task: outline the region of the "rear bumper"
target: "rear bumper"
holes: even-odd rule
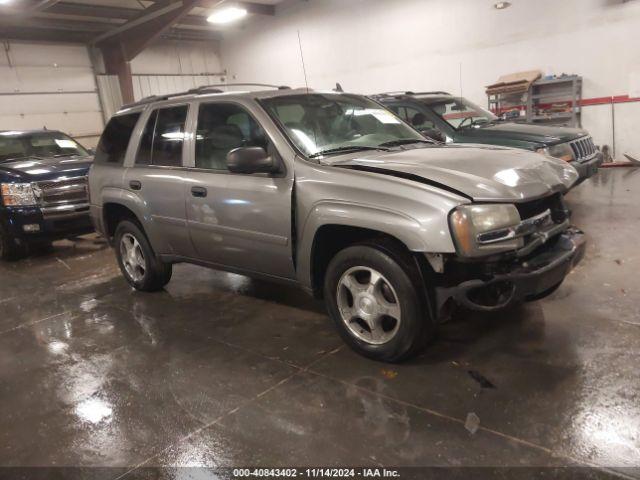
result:
[[[486,278],[468,280],[452,287],[436,288],[436,294],[439,311],[448,300],[453,300],[460,305],[473,310],[482,311],[494,311],[503,309],[513,304],[532,297],[538,297],[560,283],[573,268],[580,262],[584,255],[586,244],[584,235],[581,231],[571,228],[559,236],[552,246],[543,250],[531,257],[510,265],[506,271]],[[480,300],[487,296],[495,298],[495,302],[486,303]]]
[[[41,207],[24,207],[22,208],[6,208],[2,213],[2,221],[7,231],[14,239],[24,243],[34,243],[43,242],[85,234],[93,231],[93,227],[87,210],[68,212],[50,212],[44,217]]]
[[[578,171],[579,177],[578,183],[583,181],[597,173],[598,169],[603,163],[603,156],[602,152],[597,152],[596,156],[592,159],[583,162],[579,162],[575,161],[570,164]]]

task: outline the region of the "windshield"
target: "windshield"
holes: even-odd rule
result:
[[[7,132],[0,132],[0,162],[12,159],[34,156],[41,157],[84,156],[90,155],[84,148],[71,138],[59,132],[36,132],[30,133],[9,131]]]
[[[437,115],[449,124],[456,129],[472,127],[490,123],[499,119],[496,116],[487,110],[461,97],[443,97],[431,99],[425,98],[420,100]]]
[[[283,127],[290,140],[303,152],[310,157],[350,151],[373,149],[385,150],[392,146],[413,143],[429,143],[418,133],[389,111],[369,99],[355,95],[343,94],[318,94],[317,93],[277,97],[263,100],[263,104],[267,110]]]

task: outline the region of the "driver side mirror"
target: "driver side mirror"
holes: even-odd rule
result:
[[[90,154],[88,155],[94,156],[96,152],[95,148],[91,148],[87,149],[87,152]]]
[[[428,128],[420,131],[421,134],[426,137],[435,140],[439,142],[446,142],[446,137],[438,130],[430,128]]]
[[[230,172],[246,174],[261,173],[267,173],[271,174],[279,172],[279,167],[273,156],[268,155],[264,148],[260,147],[241,147],[232,150],[227,154],[226,161],[227,166]]]

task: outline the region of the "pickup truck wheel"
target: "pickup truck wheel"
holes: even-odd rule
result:
[[[4,226],[0,224],[0,260],[9,261],[17,260],[24,256],[27,250],[22,246],[18,246],[10,235],[6,230]]]
[[[328,310],[345,342],[360,354],[378,360],[390,362],[398,362],[415,354],[424,346],[427,332],[433,323],[429,310],[425,308],[410,266],[396,259],[387,252],[369,245],[359,245],[343,249],[330,261],[325,278],[324,292]]]
[[[115,246],[118,263],[124,277],[133,288],[140,291],[151,292],[160,290],[170,281],[172,273],[172,266],[162,262],[157,258],[150,245],[146,236],[138,225],[130,221],[122,221],[115,230]]]

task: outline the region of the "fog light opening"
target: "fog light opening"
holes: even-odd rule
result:
[[[502,308],[510,303],[515,295],[515,284],[511,282],[496,282],[489,285],[469,290],[466,294],[468,300],[474,304],[486,308]]]
[[[23,225],[23,231],[27,233],[32,233],[41,231],[40,230],[40,225],[38,224],[25,224],[27,225]]]

